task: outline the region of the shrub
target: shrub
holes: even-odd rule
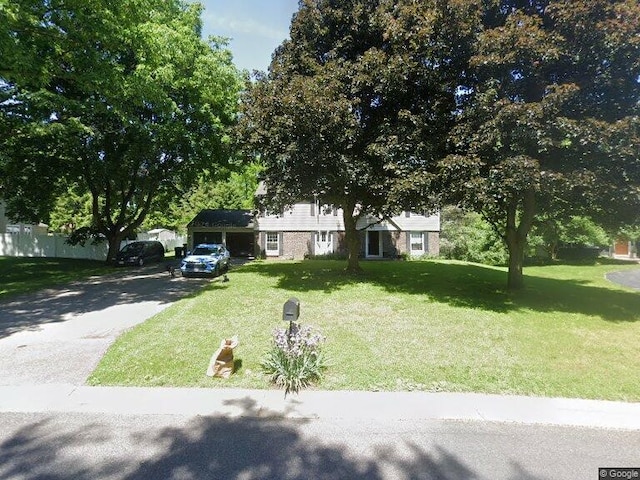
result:
[[[464,211],[456,207],[449,206],[444,208],[441,214],[442,224],[441,223],[440,255],[444,258],[473,262],[491,265],[506,265],[508,260],[508,254],[504,243],[487,222],[477,213]]]
[[[289,392],[298,393],[302,389],[321,379],[322,372],[325,368],[324,358],[321,353],[321,345],[325,340],[321,333],[310,326],[296,327],[291,334],[283,328],[276,328],[273,333],[273,344],[262,363],[263,370],[269,377],[271,382],[285,389],[285,397]]]

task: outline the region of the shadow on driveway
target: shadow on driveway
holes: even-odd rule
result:
[[[211,281],[210,279],[185,279],[178,276],[172,278],[164,265],[154,265],[138,269],[122,269],[108,275],[92,277],[63,286],[17,296],[0,303],[0,339],[22,331],[38,330],[46,324],[66,321],[74,317],[92,312],[98,312],[114,306],[146,302],[154,302],[160,304],[169,304],[183,297],[190,295]]]

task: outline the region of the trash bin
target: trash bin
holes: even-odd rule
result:
[[[182,258],[183,248],[181,247],[175,247],[174,251],[175,253],[175,258]]]

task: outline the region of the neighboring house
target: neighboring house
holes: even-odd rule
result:
[[[254,256],[256,252],[256,235],[254,217],[250,210],[211,210],[207,209],[200,212],[187,226],[187,249],[192,250],[194,246],[203,243],[222,243],[226,245],[232,256],[238,257],[243,256]]]
[[[0,201],[0,234],[8,233],[11,234],[21,234],[44,235],[48,234],[48,226],[41,223],[37,225],[25,223],[16,222],[6,217],[6,209],[4,203]]]
[[[633,258],[637,257],[638,253],[637,249],[638,243],[625,239],[618,239],[614,244],[612,251],[614,257],[624,257]]]
[[[198,243],[215,242],[225,243],[234,256],[240,256],[250,251],[252,255],[289,259],[300,259],[310,256],[346,254],[345,233],[342,210],[311,202],[301,202],[278,214],[261,213],[254,217],[249,210],[203,210],[187,225],[189,249]],[[361,235],[361,256],[365,258],[395,258],[403,254],[415,256],[439,254],[439,242],[440,220],[438,214],[429,216],[408,212],[382,221],[373,217],[362,218],[357,225]]]
[[[171,230],[162,228],[154,229],[147,231],[147,240],[153,240],[162,242],[165,246],[170,241],[176,240],[177,236],[175,232]]]

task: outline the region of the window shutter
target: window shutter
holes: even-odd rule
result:
[[[311,239],[310,252],[309,252],[312,256],[316,254],[316,240],[317,232],[311,232]]]
[[[428,238],[428,232],[423,232],[423,248],[425,253],[429,253]]]
[[[282,256],[283,254],[284,249],[283,248],[283,232],[279,232],[279,256]]]
[[[259,235],[259,244],[260,254],[262,255],[266,255],[266,236],[265,232],[260,232]]]
[[[405,233],[406,239],[406,252],[409,254],[411,254],[411,233],[410,231],[406,231]]]
[[[311,202],[310,205],[310,214],[311,216],[315,216],[315,202]]]

